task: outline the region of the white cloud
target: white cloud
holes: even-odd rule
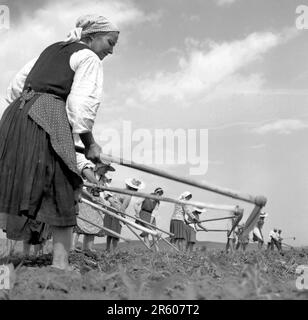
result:
[[[263,135],[265,134],[272,133],[282,134],[284,135],[292,133],[292,132],[297,131],[308,128],[308,123],[301,120],[295,119],[281,119],[258,127],[253,129],[252,132],[255,133]]]
[[[20,68],[28,61],[39,54],[46,46],[54,42],[64,39],[69,32],[74,26],[77,18],[86,13],[100,13],[108,18],[119,26],[120,30],[123,28],[128,31],[138,24],[159,19],[160,13],[153,13],[148,15],[137,7],[133,1],[126,1],[114,0],[100,1],[90,0],[86,1],[76,0],[71,1],[57,1],[46,4],[35,11],[31,15],[27,14],[22,15],[14,25],[12,24],[11,29],[3,33],[1,38],[0,67],[2,73],[0,81],[0,89],[2,93],[7,86],[9,81]],[[124,38],[127,31],[121,36],[121,43],[125,42]]]
[[[215,0],[215,3],[219,6],[228,6],[236,2],[238,0]]]
[[[204,48],[204,45],[198,45],[198,41],[194,43],[190,38],[189,43],[195,44],[186,55],[182,54],[178,60],[178,70],[172,73],[164,71],[160,71],[150,77],[136,80],[133,85],[137,90],[142,100],[149,102],[155,102],[164,97],[170,97],[178,101],[182,101],[201,96],[210,95],[215,91],[220,94],[253,93],[258,92],[263,83],[263,78],[260,74],[241,75],[242,69],[253,62],[263,57],[264,54],[281,42],[281,36],[268,32],[266,33],[254,33],[241,40],[217,44],[213,42],[209,44],[209,49]]]

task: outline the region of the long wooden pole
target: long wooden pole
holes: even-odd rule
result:
[[[88,220],[81,217],[77,216],[77,218],[83,221],[99,228],[107,232],[108,232],[114,236],[122,239],[125,241],[129,242],[129,240],[119,234],[115,232],[114,231],[102,226],[100,226],[90,221],[88,221]]]
[[[83,198],[81,198],[81,201],[93,207],[94,208],[99,210],[105,213],[106,214],[108,214],[117,219],[121,221],[134,227],[135,228],[150,234],[157,236],[158,234],[156,231],[146,228],[127,219],[121,216],[104,209],[100,206],[93,203]]]
[[[126,216],[136,220],[137,221],[142,222],[142,223],[147,225],[170,236],[174,236],[174,234],[166,231],[152,224],[137,217],[135,217],[124,212],[117,210],[116,209],[111,207],[107,205],[102,203],[103,202],[97,202],[101,205],[106,208],[106,209],[115,211],[120,214],[122,214]]]
[[[140,240],[147,249],[151,250],[151,249],[143,240],[130,226],[126,224],[126,227]]]
[[[223,195],[229,197],[247,202],[255,204],[262,207],[266,204],[266,198],[262,196],[258,196],[256,197],[249,194],[243,193],[236,191],[217,186],[202,182],[192,179],[172,174],[163,170],[154,168],[146,165],[136,163],[132,161],[128,161],[122,158],[106,155],[101,155],[102,161],[107,161],[111,162],[145,172],[158,176],[169,179],[196,187]],[[80,153],[84,153],[85,151],[84,147],[75,146],[76,151]]]
[[[205,230],[201,229],[197,229],[197,231],[201,231],[212,232],[226,232],[229,230],[225,229],[207,229]]]
[[[209,219],[198,221],[201,223],[205,222],[216,221],[223,220],[232,219],[236,217],[234,214],[233,216],[218,218]],[[188,224],[192,224],[195,222],[191,222]]]
[[[164,202],[167,202],[176,204],[194,206],[200,208],[205,208],[209,209],[226,211],[231,212],[237,212],[239,208],[238,206],[234,205],[225,205],[207,204],[202,202],[192,201],[188,201],[173,199],[174,198],[163,197],[155,195],[133,191],[131,190],[105,186],[93,184],[92,183],[84,182],[84,186],[88,187],[92,187],[94,188],[96,187],[102,190],[117,193],[129,195],[156,200]]]
[[[167,240],[165,238],[161,237],[158,239],[158,241],[161,240],[163,241],[172,248],[178,252],[179,252],[181,251]]]

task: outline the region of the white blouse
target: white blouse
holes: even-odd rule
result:
[[[92,169],[96,168],[95,167],[95,165],[90,161],[86,159],[84,155],[80,153],[76,153],[77,167],[80,174],[82,175],[83,170],[87,168]]]
[[[74,135],[91,131],[93,127],[95,118],[102,99],[103,83],[103,73],[102,60],[92,51],[88,49],[82,49],[72,54],[70,58],[70,67],[75,73],[71,90],[66,102],[66,109],[69,121]],[[7,102],[10,103],[20,96],[22,92],[26,78],[37,60],[37,58],[27,63],[17,74],[11,82],[7,90]]]

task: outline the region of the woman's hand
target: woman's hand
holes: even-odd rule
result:
[[[79,134],[81,140],[85,147],[85,156],[86,158],[94,163],[96,163],[100,162],[100,155],[102,151],[101,147],[95,142],[92,132],[87,132]]]
[[[89,145],[89,147],[85,147],[85,156],[86,158],[94,163],[97,163],[101,161],[100,158],[100,157],[102,150],[100,146],[95,142],[94,143]]]

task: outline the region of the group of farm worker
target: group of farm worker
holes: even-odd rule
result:
[[[107,214],[103,216],[100,210],[92,208],[90,204],[80,203],[77,224],[74,230],[73,250],[78,250],[76,245],[80,234],[84,234],[83,245],[83,252],[93,252],[93,245],[95,236],[101,237],[106,235],[106,251],[114,251],[117,247],[120,238],[115,235],[98,227],[101,226],[121,235],[122,223],[116,216],[111,216]],[[83,197],[100,204],[109,210],[113,208],[116,214],[121,214],[125,217],[125,212],[132,201],[136,219],[136,223],[150,229],[155,228],[159,211],[160,201],[155,199],[130,196],[112,193],[108,191],[100,192],[91,186],[83,189]],[[170,236],[170,241],[181,251],[193,251],[196,240],[196,224],[199,220],[199,216],[204,210],[188,205],[176,204],[171,218],[170,227],[170,233],[174,235]],[[81,154],[77,154],[77,163],[83,177],[89,182],[100,185],[109,186],[112,180],[106,171],[116,171],[111,165],[107,166],[95,165],[89,161]],[[135,191],[141,190],[145,187],[145,183],[139,179],[133,178],[125,179],[125,186],[128,190]],[[140,236],[148,247],[153,247],[158,251],[157,238],[153,236],[150,242],[150,235],[146,231],[142,231]],[[179,198],[179,200],[189,201],[193,195],[186,190]],[[161,187],[157,187],[151,195],[163,197],[164,191]]]
[[[129,195],[106,191],[102,191],[102,187],[109,187],[112,181],[112,177],[109,172],[116,171],[111,163],[97,163],[95,164],[80,153],[76,153],[77,167],[81,176],[85,182],[89,183],[88,186],[84,186],[80,195],[80,199],[86,199],[105,208],[112,212],[125,218],[125,213],[131,202],[135,211],[136,223],[148,228],[155,227],[159,211],[160,201],[148,198],[136,197]],[[94,249],[94,243],[95,237],[106,237],[106,248],[107,252],[114,252],[118,245],[120,238],[116,235],[121,235],[122,227],[123,223],[115,216],[104,214],[98,209],[93,207],[89,204],[79,201],[78,206],[77,224],[73,229],[71,247],[71,251],[83,252],[88,255],[93,256],[97,253]],[[199,220],[199,216],[204,210],[188,205],[184,205],[176,204],[171,218],[170,227],[170,231],[173,235],[169,239],[179,250],[183,251],[192,252],[196,242],[197,224]],[[44,246],[52,236],[51,227],[45,223],[33,220],[19,218],[21,223],[23,223],[27,234],[23,242],[23,252],[24,256],[29,256],[31,245],[34,245],[34,255],[43,254],[46,248]],[[125,189],[135,192],[141,190],[145,187],[145,183],[139,179],[135,178],[129,178],[125,180]],[[158,250],[157,239],[153,235],[150,242],[150,236],[147,232],[143,231],[140,236],[148,247],[153,247]],[[178,200],[188,201],[192,198],[192,194],[187,191],[182,193]],[[163,196],[164,192],[163,188],[157,187],[151,195],[159,196]],[[78,241],[81,234],[83,238],[82,250],[78,248]]]
[[[228,234],[226,249],[227,252],[236,250],[240,249],[243,251],[245,251],[249,243],[249,234],[243,234],[244,229],[245,225],[243,222],[234,228],[233,232],[229,233]],[[265,219],[268,215],[264,212],[261,212],[258,220],[252,232],[252,241],[257,243],[258,249],[261,250],[265,242],[263,234],[262,229],[264,225]],[[279,252],[283,251],[282,250],[282,242],[283,238],[281,236],[282,230],[274,229],[270,231],[266,250],[274,250],[275,245]],[[230,231],[235,221],[235,218],[233,218],[229,226]]]
[[[84,203],[80,203],[77,225],[74,229],[75,234],[72,249],[76,250],[76,245],[80,234],[84,234],[83,247],[84,252],[93,251],[94,236],[100,237],[107,235],[106,246],[107,251],[114,251],[117,247],[120,238],[98,227],[102,226],[121,235],[122,223],[117,217],[106,214],[103,216],[100,210],[94,209],[89,205]],[[115,213],[121,213],[125,218],[125,212],[132,200],[135,213],[136,223],[150,229],[156,226],[159,210],[160,201],[151,198],[133,197],[129,195],[123,195],[112,193],[108,191],[101,192],[95,191],[95,188],[88,187],[83,189],[83,196],[94,202],[97,202],[109,209],[112,208],[116,209]],[[170,227],[170,231],[173,235],[169,240],[181,251],[193,251],[196,240],[196,224],[199,220],[199,216],[204,210],[188,205],[175,204],[174,211],[171,217]],[[83,177],[89,182],[101,185],[110,186],[111,178],[106,171],[116,171],[111,165],[107,166],[95,165],[89,161],[81,154],[77,154],[77,163]],[[125,185],[128,190],[137,191],[145,188],[145,183],[139,179],[133,178],[125,180]],[[158,250],[157,239],[153,236],[150,242],[150,235],[144,231],[140,235],[147,246],[151,246]],[[189,201],[192,197],[191,193],[186,190],[179,198],[179,200]],[[151,195],[159,196],[163,196],[164,192],[163,188],[157,187]],[[89,224],[91,221],[93,225]]]

